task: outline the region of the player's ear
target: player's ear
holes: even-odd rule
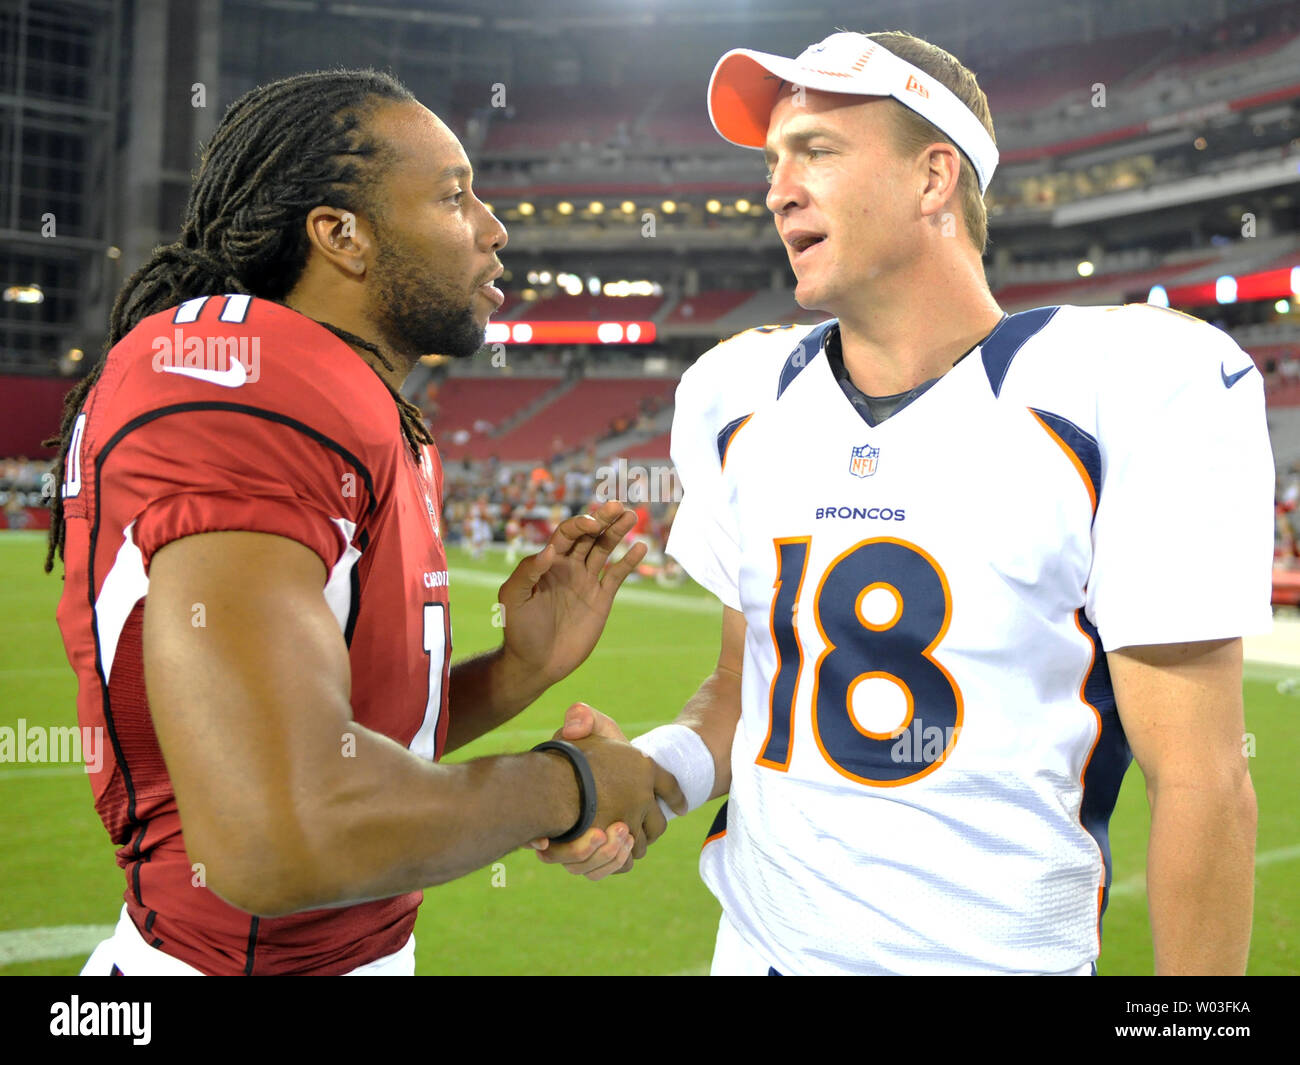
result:
[[[364,276],[373,248],[373,239],[368,226],[363,219],[351,210],[319,205],[309,212],[305,223],[310,249],[346,275],[359,278]]]
[[[937,215],[946,210],[954,209],[947,205],[957,203],[956,193],[962,158],[953,146],[944,142],[935,142],[927,147],[920,156],[918,169],[921,182],[920,208],[923,216]]]

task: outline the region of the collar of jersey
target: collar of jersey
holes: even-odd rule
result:
[[[823,337],[820,352],[825,355],[827,366],[834,380],[858,416],[871,428],[877,428],[903,411],[941,380],[948,376],[948,372],[925,381],[904,392],[881,396],[868,396],[853,383],[843,360],[840,342],[840,329],[837,321],[828,328]],[[997,324],[978,342],[961,355],[953,364],[953,369],[973,352],[982,347],[1002,326],[1010,317],[1005,311]],[[872,402],[881,403],[896,399],[900,400],[885,418],[878,422],[874,421],[870,406]]]

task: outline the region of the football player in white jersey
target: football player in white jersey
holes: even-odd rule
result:
[[[729,793],[701,856],[702,875],[724,909],[712,966],[715,973],[1094,973],[1111,874],[1107,822],[1131,757],[1145,774],[1151,813],[1147,882],[1157,973],[1242,973],[1251,927],[1256,804],[1243,749],[1242,636],[1270,629],[1272,466],[1259,372],[1228,335],[1190,317],[1152,307],[1047,307],[1006,316],[990,295],[981,262],[986,226],[982,197],[998,160],[986,101],[973,76],[947,53],[908,35],[837,33],[793,60],[739,49],[721,58],[709,87],[710,116],[725,139],[766,152],[771,181],[767,202],[795,273],[799,304],[836,316],[816,327],[743,333],[706,354],[681,379],[672,448],[685,493],[667,550],[725,605],[719,666],[673,723],[634,741],[676,776],[692,806]],[[542,854],[594,879],[625,867],[624,854],[598,834]],[[1171,548],[1162,531],[1174,507],[1186,532]],[[578,715],[571,734],[593,727]]]

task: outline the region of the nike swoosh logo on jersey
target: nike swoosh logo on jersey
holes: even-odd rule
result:
[[[195,367],[171,366],[158,367],[165,372],[179,374],[226,388],[235,388],[243,386],[247,382],[248,374],[243,364],[236,359],[232,359],[229,367],[225,372]]]
[[[1254,369],[1253,365],[1229,376],[1221,363],[1221,375],[1225,388],[1232,388],[1234,384]]]

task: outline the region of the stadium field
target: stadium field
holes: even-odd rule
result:
[[[527,849],[507,856],[500,864],[427,892],[417,927],[417,971],[423,974],[685,974],[706,972],[719,910],[695,872],[699,849],[717,801],[674,824],[631,874],[593,885],[543,865]],[[74,974],[120,910],[123,880],[79,767],[0,765],[0,974]],[[602,642],[584,667],[503,729],[454,756],[458,758],[525,749],[555,731],[569,702],[582,699],[613,715],[632,735],[670,719],[714,664],[721,610],[711,596],[694,586],[671,590],[628,584],[621,594]],[[1300,668],[1247,665],[1246,724],[1256,746],[1252,770],[1260,806],[1255,928],[1248,971],[1258,974],[1300,973],[1300,877],[1300,816],[1292,800],[1300,743],[1294,725],[1297,697],[1279,691],[1280,682],[1300,675]],[[53,617],[61,580],[40,572],[45,542],[40,534],[0,533],[0,725],[75,725],[74,684]],[[1101,974],[1150,974],[1152,958],[1143,881],[1147,812],[1140,773],[1129,771],[1111,827],[1116,882],[1105,920]],[[495,645],[501,633],[491,625],[496,588],[508,571],[498,555],[475,563],[455,550],[450,556],[456,658]]]

